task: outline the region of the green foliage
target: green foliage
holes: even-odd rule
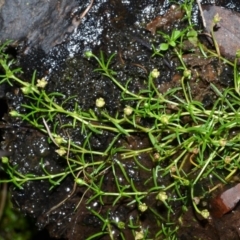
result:
[[[20,69],[11,69],[13,63],[4,52],[5,45],[0,48],[1,52],[0,64],[4,72],[0,77],[0,84],[6,82],[12,85],[17,84],[21,86],[22,91],[29,103],[22,106],[28,110],[26,115],[12,110],[9,115],[22,119],[49,136],[50,141],[56,146],[56,152],[66,159],[67,166],[64,172],[51,174],[46,170],[42,160],[42,167],[45,175],[22,174],[4,158],[2,162],[4,171],[9,175],[9,179],[4,179],[0,181],[14,184],[21,189],[27,181],[48,180],[54,186],[59,185],[66,176],[72,176],[76,184],[86,187],[91,194],[87,202],[89,204],[96,199],[104,206],[104,197],[109,196],[113,199],[111,205],[115,205],[123,199],[127,199],[129,205],[144,206],[146,211],[151,211],[160,230],[155,235],[155,239],[176,239],[176,232],[179,227],[174,218],[174,202],[179,201],[185,210],[192,204],[198,213],[207,218],[210,212],[205,208],[198,208],[194,198],[203,198],[211,192],[204,188],[201,194],[196,193],[196,185],[211,175],[224,184],[235,175],[239,167],[239,145],[240,136],[230,134],[240,123],[239,73],[236,60],[234,64],[235,88],[228,88],[221,92],[215,85],[209,84],[217,97],[212,109],[206,109],[201,102],[193,100],[189,82],[191,78],[191,70],[186,67],[182,58],[182,45],[184,40],[188,39],[203,51],[203,47],[197,40],[197,33],[191,24],[184,30],[173,30],[170,36],[161,32],[166,42],[154,49],[154,56],[162,56],[163,52],[171,49],[178,58],[181,64],[179,68],[182,72],[181,87],[170,89],[164,93],[159,93],[155,81],[159,73],[155,68],[146,79],[146,88],[137,93],[133,93],[128,89],[128,85],[122,85],[116,76],[116,71],[110,67],[114,54],[107,59],[101,51],[99,57],[90,52],[86,52],[86,57],[95,59],[99,66],[96,70],[113,82],[121,91],[122,102],[126,102],[127,111],[111,116],[103,106],[99,107],[97,115],[93,109],[84,112],[76,103],[71,111],[64,107],[70,99],[64,99],[63,94],[55,92],[49,93],[45,90],[44,79],[36,80],[35,73],[30,84],[17,77]],[[144,183],[145,191],[140,190],[128,175],[123,160],[133,158],[138,167],[147,172],[151,172],[153,176]],[[116,143],[123,137],[130,137],[135,133],[144,134],[150,142],[149,146],[138,150],[129,149],[123,146],[119,148]],[[114,134],[112,141],[104,151],[92,151],[89,140],[92,134],[102,134],[103,130]],[[112,240],[112,227],[117,224],[94,210],[90,210],[102,223],[102,229],[88,240],[108,234]],[[86,135],[85,142],[81,145],[75,142],[68,136],[60,136],[58,129],[75,128],[81,126],[82,134]],[[130,220],[125,224],[119,224],[118,229],[130,228],[134,236],[143,235],[144,239],[148,239],[148,228],[140,233],[140,222],[134,222]],[[113,192],[107,192],[103,190],[104,172],[108,169],[112,170],[117,191]],[[145,205],[145,200],[150,196],[155,196],[156,204],[161,204],[166,209],[167,215],[162,215],[153,207]],[[136,158],[142,154],[148,154],[154,163],[153,169],[144,165]],[[59,126],[55,118],[59,115],[68,117],[70,124]],[[171,178],[171,182],[167,185],[161,185],[158,181],[159,176]],[[120,170],[125,184],[120,183],[117,174]],[[211,51],[205,51],[206,56],[219,56]],[[208,189],[215,188],[215,183],[209,180]],[[143,124],[138,119],[147,119],[151,124]],[[190,19],[190,10],[184,5],[188,18]],[[84,175],[88,181],[79,177],[80,172]],[[91,156],[92,161],[86,161],[86,155]],[[119,156],[120,160],[113,160],[115,155]],[[132,103],[131,107],[127,105],[130,99]],[[191,165],[190,169],[186,170],[187,165]],[[121,238],[125,239],[122,233]],[[187,123],[184,119],[188,119]]]
[[[10,197],[8,197],[5,206],[4,210],[3,215],[0,219],[0,240],[13,240],[11,239],[18,240],[28,240],[32,239],[33,232],[32,231],[32,226],[29,226],[29,222],[28,219],[16,210],[14,210],[10,201]]]

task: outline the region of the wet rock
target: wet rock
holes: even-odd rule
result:
[[[65,39],[66,35],[74,30],[74,11],[78,5],[78,2],[74,0],[70,1],[66,0],[50,0],[52,1],[45,0],[41,1],[35,0],[30,1],[26,0],[17,1],[13,0],[0,0],[0,41],[4,41],[7,39],[15,40],[15,43],[24,43],[24,47],[30,47],[41,48],[46,52],[55,45],[61,43]]]
[[[235,57],[236,53],[237,50],[240,49],[240,24],[239,26],[240,18],[240,13],[236,12],[216,6],[206,5],[204,6],[203,7],[203,13],[206,23],[206,28],[208,32],[208,33],[213,34],[214,37],[219,47],[219,49],[222,55],[227,58],[232,59]],[[220,18],[220,22],[215,25],[213,22],[213,18],[218,14]]]
[[[236,206],[240,199],[240,184],[237,184],[237,185],[225,191],[211,200],[210,204],[210,208],[212,216],[218,218],[222,217],[225,214],[231,211]]]
[[[145,28],[146,23],[169,8],[169,1],[150,0],[132,1],[126,1],[114,0],[110,1],[96,0],[91,10],[82,24],[78,25],[77,17],[85,10],[90,2],[84,1],[85,5],[78,8],[77,1],[60,1],[52,0],[39,2],[34,0],[30,3],[30,8],[25,9],[26,0],[19,2],[19,18],[26,29],[21,28],[17,34],[9,29],[16,26],[7,19],[7,12],[14,21],[13,10],[6,10],[11,4],[16,8],[16,3],[12,0],[0,1],[1,14],[5,16],[5,21],[1,27],[1,32],[19,42],[20,38],[26,42],[30,48],[41,48],[46,52],[51,49],[50,53],[45,55],[42,50],[36,52],[32,51],[24,51],[28,54],[20,57],[20,61],[23,65],[25,74],[27,71],[30,76],[24,75],[25,79],[30,80],[33,70],[37,69],[40,77],[46,75],[49,83],[46,88],[46,92],[57,92],[65,94],[65,98],[77,96],[64,103],[64,108],[71,111],[76,103],[84,110],[94,107],[96,98],[104,96],[106,103],[106,108],[109,114],[113,114],[124,107],[120,101],[120,91],[109,79],[93,71],[97,67],[96,62],[82,58],[83,51],[90,49],[98,55],[100,50],[104,51],[105,58],[116,52],[116,57],[112,60],[111,68],[118,72],[116,77],[123,86],[132,78],[128,85],[129,91],[137,93],[143,88],[149,73],[153,68],[158,68],[162,74],[160,81],[165,80],[170,82],[172,71],[176,81],[163,89],[167,90],[179,83],[180,75],[174,72],[175,61],[171,59],[170,69],[166,68],[162,60],[151,58],[152,53],[148,47],[152,36]],[[152,239],[159,230],[158,221],[152,211],[147,211],[140,216],[135,203],[129,205],[128,199],[124,199],[113,205],[115,199],[112,195],[89,201],[94,193],[85,186],[74,186],[74,176],[70,175],[58,186],[55,179],[51,179],[57,185],[50,191],[51,184],[46,180],[29,182],[23,185],[23,189],[14,188],[12,194],[16,204],[25,214],[35,218],[37,225],[40,229],[47,227],[52,237],[59,238],[63,237],[72,240],[83,240],[102,230],[102,221],[88,210],[94,210],[106,219],[109,215],[110,220],[127,222],[126,228],[122,230],[125,239],[133,239],[132,230],[127,225],[131,219],[136,226],[140,220],[141,228],[150,232],[148,237]],[[39,175],[44,174],[43,167],[52,175],[63,172],[67,167],[67,163],[54,152],[55,146],[48,144],[46,135],[41,134],[34,130],[20,127],[16,129],[10,129],[6,130],[5,138],[11,140],[9,146],[13,153],[9,161],[22,174],[29,173]],[[137,189],[143,192],[152,187],[152,172],[143,170],[140,165],[148,169],[153,169],[155,165],[148,153],[140,155],[136,158],[121,159],[120,155],[112,156],[109,160],[114,162],[114,170],[109,165],[96,179],[103,192],[117,192],[116,181],[123,186],[129,185],[128,179],[132,179]],[[148,137],[135,135],[127,139],[120,139],[116,147],[126,146],[126,148],[140,150],[149,146]],[[206,239],[214,239],[215,234],[210,227],[206,229],[206,233],[202,235],[202,228],[192,213],[188,219],[194,220],[191,227],[187,220],[183,228],[191,236],[178,239],[193,239],[192,232],[193,227],[198,228],[199,238]],[[101,136],[92,135],[90,139],[91,149],[104,151],[115,135],[106,131]],[[17,95],[7,93],[8,107],[24,114],[27,110],[21,105],[29,103],[21,94]],[[78,125],[73,129],[68,129],[69,137],[81,147],[88,135]],[[154,194],[146,197],[146,204],[156,211],[167,216],[166,209],[157,203]],[[171,180],[159,174],[156,180],[158,185],[167,185]],[[79,178],[87,180],[93,169],[86,167],[86,174],[80,173]],[[86,162],[107,160],[99,157],[86,156]],[[120,231],[117,226],[113,225],[114,239],[120,238]],[[59,114],[61,125],[69,124],[69,118]],[[142,119],[141,125],[151,126],[149,119]],[[52,49],[57,44],[62,42],[72,30],[68,40]],[[34,9],[34,14],[30,16],[20,16],[21,11],[27,14],[31,14]],[[175,205],[177,216],[182,207]],[[194,92],[204,92],[199,89],[199,81]],[[55,131],[62,134],[61,128],[57,126]],[[202,85],[202,89],[206,89],[206,80]],[[124,175],[121,166],[127,170]],[[37,20],[33,21],[34,15],[38,16]],[[100,239],[109,239],[107,235]],[[45,4],[41,11],[40,4]],[[49,122],[49,128],[54,126]],[[22,32],[28,28],[29,32]],[[74,160],[77,156],[70,156]]]
[[[214,5],[224,7],[228,9],[231,9],[235,11],[240,12],[240,10],[239,1],[237,0],[217,0],[213,1],[209,0],[201,0],[201,4],[213,4],[214,2]]]

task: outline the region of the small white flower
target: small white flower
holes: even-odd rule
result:
[[[206,209],[202,210],[201,213],[202,217],[206,219],[209,218],[210,214],[208,210]]]
[[[144,234],[142,230],[138,232],[136,230],[135,235],[136,233],[135,237],[135,240],[143,240],[144,238]]]
[[[57,153],[58,153],[58,155],[62,156],[66,154],[66,150],[64,148],[60,148],[54,151]]]
[[[160,76],[160,72],[156,69],[153,69],[151,73],[152,78],[158,78]]]
[[[155,161],[159,161],[160,157],[160,154],[156,152],[156,153],[153,154],[153,160]]]
[[[138,205],[138,207],[139,211],[144,212],[148,209],[148,205],[147,207],[146,203],[142,203]]]
[[[225,147],[227,143],[227,140],[225,139],[221,139],[220,138],[219,143],[221,147]]]
[[[37,80],[37,85],[36,86],[40,88],[45,88],[45,87],[47,84],[48,83],[45,78],[42,78]]]
[[[156,199],[162,201],[162,202],[166,201],[168,197],[166,193],[167,192],[161,191],[161,193],[160,191],[156,197]]]
[[[100,97],[101,98],[96,99],[96,106],[100,108],[102,108],[105,104],[105,100],[104,99]]]
[[[230,156],[226,156],[224,159],[225,164],[230,164],[231,162],[231,157]]]
[[[133,110],[130,106],[126,106],[124,109],[124,114],[128,116],[132,114]]]

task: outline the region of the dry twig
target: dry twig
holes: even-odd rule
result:
[[[198,0],[196,0],[197,2],[200,13],[202,20],[204,29],[205,27],[206,29],[206,22],[204,17],[203,12],[200,1]]]

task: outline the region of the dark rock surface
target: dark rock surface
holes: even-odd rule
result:
[[[216,41],[218,45],[221,55],[222,55],[227,58],[232,60],[235,58],[237,50],[239,50],[240,48],[240,13],[233,11],[217,6],[208,5],[204,5],[203,8],[203,13],[206,23],[206,29],[210,35],[211,34],[212,34]],[[220,20],[216,25],[212,22],[217,13],[220,18]]]
[[[16,41],[16,43],[24,42],[24,47],[39,47],[48,52],[54,45],[61,43],[65,39],[66,35],[74,30],[72,23],[73,13],[77,6],[79,6],[78,2],[74,0],[70,1],[66,0],[57,1],[59,0],[30,0],[0,0],[0,41],[5,41],[6,39],[10,39]]]

